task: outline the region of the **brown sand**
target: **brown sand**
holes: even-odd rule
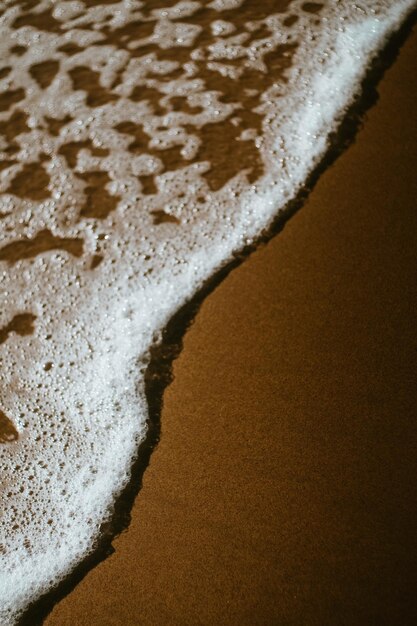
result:
[[[87,575],[83,582],[51,612],[47,626],[204,624],[351,625],[409,625],[417,623],[417,511],[415,482],[417,475],[416,387],[417,377],[417,184],[415,169],[417,160],[416,75],[417,37],[413,35],[380,86],[381,99],[368,118],[354,145],[323,175],[305,206],[275,239],[236,270],[207,298],[184,342],[184,350],[174,366],[175,381],[166,392],[162,421],[162,439],[146,471],[129,530],[114,542],[116,553]]]

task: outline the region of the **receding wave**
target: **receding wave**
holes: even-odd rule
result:
[[[144,376],[151,347],[170,318],[216,270],[261,233],[296,194],[325,153],[329,139],[357,94],[369,63],[415,5],[414,0],[373,0],[366,2],[305,2],[297,0],[162,0],[113,2],[108,0],[5,0],[0,9],[0,192],[0,258],[2,306],[0,312],[0,455],[1,461],[0,622],[13,625],[26,606],[64,577],[92,548],[116,498],[129,480],[131,464],[146,433],[147,406],[144,391]]]

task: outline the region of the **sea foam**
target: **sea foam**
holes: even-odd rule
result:
[[[283,0],[148,1],[125,0],[111,4],[94,0],[57,2],[5,1],[1,8],[0,128],[2,135],[1,153],[0,258],[2,307],[0,313],[0,455],[1,461],[0,624],[14,624],[27,606],[55,585],[93,549],[103,523],[111,516],[115,499],[129,480],[131,464],[146,433],[147,407],[144,391],[144,377],[150,349],[173,314],[214,273],[246,245],[253,242],[297,193],[326,152],[330,137],[359,92],[362,80],[373,58],[414,7],[413,0],[379,0],[318,3]]]

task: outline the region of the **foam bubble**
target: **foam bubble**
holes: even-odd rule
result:
[[[58,582],[92,550],[103,523],[110,517],[115,499],[129,479],[132,461],[146,433],[147,407],[144,392],[144,375],[149,348],[172,315],[211,274],[262,232],[299,189],[325,153],[330,136],[355,97],[370,61],[415,5],[412,0],[375,0],[365,3],[308,3],[297,1],[218,0],[211,2],[156,0],[145,4],[131,0],[103,5],[93,0],[58,2],[45,0],[28,9],[24,3],[4,3],[1,16],[0,121],[1,140],[0,269],[4,300],[0,315],[1,386],[0,391],[1,526],[0,622],[13,625],[27,605]]]

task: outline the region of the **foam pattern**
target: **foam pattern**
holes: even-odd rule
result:
[[[296,194],[325,153],[330,137],[357,94],[370,62],[416,4],[411,0],[367,0],[318,3],[295,0],[163,0],[110,2],[106,0],[5,0],[1,5],[0,70],[0,265],[2,305],[0,311],[0,462],[1,466],[0,593],[0,624],[15,624],[25,607],[56,584],[93,549],[117,497],[130,478],[130,468],[146,431],[147,407],[144,392],[144,374],[151,347],[172,315],[207,279],[245,245],[252,243]]]

